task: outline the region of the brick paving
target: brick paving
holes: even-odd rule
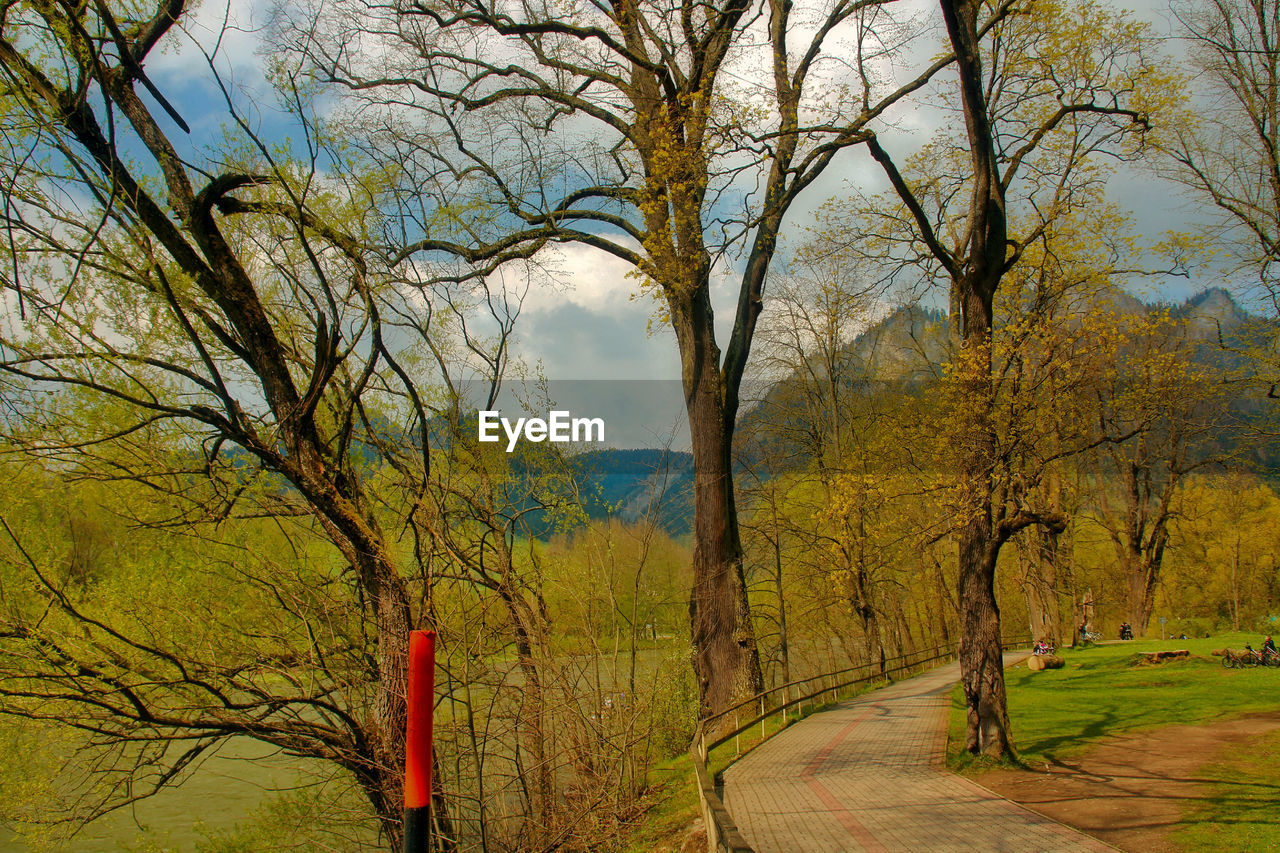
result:
[[[1013,853],[1047,851],[1115,851],[1110,846],[1002,798],[943,768],[950,689],[959,677],[959,664],[952,664],[846,702],[793,725],[742,758],[724,773],[723,800],[745,838],[758,853],[852,853],[859,851],[1006,851]]]

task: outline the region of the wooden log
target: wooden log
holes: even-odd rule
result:
[[[1169,660],[1189,658],[1189,650],[1170,650],[1144,653],[1147,662],[1154,664],[1162,663]]]
[[[1028,660],[1028,668],[1034,671],[1062,668],[1065,664],[1064,659],[1055,655],[1032,655]]]

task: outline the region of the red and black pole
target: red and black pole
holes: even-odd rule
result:
[[[430,853],[430,807],[432,778],[432,748],[433,728],[435,631],[412,630],[409,639],[409,660],[403,826],[404,832],[404,853]]]

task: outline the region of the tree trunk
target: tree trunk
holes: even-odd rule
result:
[[[957,429],[960,454],[960,508],[964,516],[959,536],[959,597],[961,612],[960,664],[967,709],[966,747],[970,752],[1002,757],[1012,752],[1003,670],[1000,615],[995,595],[995,570],[1001,543],[995,532],[993,471],[996,451],[993,403],[991,335],[993,324],[992,300],[995,286],[967,275],[953,284],[964,296],[963,339],[958,361]]]
[[[1031,547],[1031,556],[1024,581],[1024,587],[1032,636],[1032,640],[1051,639],[1054,645],[1060,645],[1062,640],[1057,590],[1059,562],[1062,554],[1059,542],[1060,533],[1034,526],[1030,531]]]
[[[963,687],[967,706],[966,749],[973,754],[984,753],[999,757],[1010,753],[1012,748],[1007,711],[999,612],[994,587],[996,552],[992,541],[989,517],[979,517],[966,525],[960,535],[960,592],[963,605],[960,657]]]
[[[371,602],[376,635],[376,671],[371,673],[373,706],[368,721],[361,724],[361,735],[368,746],[356,775],[361,788],[376,812],[388,849],[399,850],[402,845],[403,792],[406,744],[409,634],[412,624],[412,612],[405,586],[386,550],[381,530],[359,512],[359,504],[331,487],[318,489],[310,498],[321,509],[317,514],[329,537],[354,567],[366,601]],[[304,484],[323,482],[304,477],[299,480]]]
[[[378,601],[378,657],[379,677],[376,690],[377,763],[379,767],[381,797],[378,812],[391,849],[398,850],[402,845],[403,790],[407,719],[408,669],[408,646],[410,626],[410,610],[403,583],[388,565],[379,580]]]
[[[673,321],[681,347],[683,374],[694,468],[694,578],[690,607],[695,672],[699,682],[702,717],[713,715],[762,690],[761,668],[749,609],[735,505],[731,455],[736,406],[728,401],[712,329],[711,309],[705,288],[698,288],[699,295],[687,301],[673,300]]]
[[[934,557],[935,576],[936,580],[937,605],[940,635],[944,644],[950,644],[952,640],[951,627],[951,617],[958,612],[955,600],[947,584],[947,578],[941,560]]]
[[[403,790],[406,747],[408,652],[411,611],[403,582],[390,562],[376,555],[353,564],[364,563],[363,582],[373,602],[377,636],[377,679],[374,688],[373,718],[366,734],[373,751],[373,770],[362,781],[362,785],[378,816],[388,849],[399,850],[402,845]]]
[[[525,753],[523,761],[518,761],[518,772],[527,797],[528,808],[524,817],[535,826],[548,826],[556,803],[553,769],[547,746],[548,728],[546,721],[548,702],[543,676],[544,646],[546,635],[545,625],[539,617],[539,609],[523,597],[519,591],[504,586],[497,591],[505,604],[514,632],[517,661],[523,678],[516,726],[519,748]]]
[[[952,322],[961,332],[961,352],[957,354],[960,392],[955,404],[955,436],[960,452],[962,523],[959,548],[959,584],[962,630],[960,653],[963,686],[968,707],[967,749],[1000,757],[1011,751],[1004,685],[999,613],[994,594],[994,572],[1000,545],[993,522],[993,472],[997,450],[993,416],[992,356],[993,300],[1005,270],[1008,240],[1007,215],[991,117],[988,110],[977,23],[981,0],[940,0],[942,15],[955,55],[973,179],[968,226],[968,252],[963,262],[952,264],[952,303],[962,314]]]
[[[1241,537],[1238,529],[1235,536],[1231,579],[1232,587],[1232,609],[1233,631],[1239,632],[1239,584],[1238,579],[1239,573]]]
[[[863,633],[863,653],[868,664],[877,664],[882,675],[885,670],[885,650],[881,624],[873,597],[865,565],[861,564],[849,569],[849,593],[851,607],[860,620]]]
[[[1141,636],[1146,633],[1154,608],[1154,600],[1159,578],[1163,549],[1145,554],[1142,549],[1130,546],[1125,551],[1121,563],[1127,582],[1127,602],[1131,625],[1136,633]]]
[[[773,547],[775,559],[775,589],[777,601],[779,630],[779,649],[782,684],[788,684],[791,680],[787,611],[783,582],[783,565],[781,549],[781,532],[777,519],[776,494],[771,502],[773,507],[775,537],[773,543]]]

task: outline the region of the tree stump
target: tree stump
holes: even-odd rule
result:
[[[1064,658],[1054,655],[1032,655],[1028,660],[1028,668],[1034,671],[1039,671],[1047,669],[1055,669],[1062,668],[1065,664]]]

